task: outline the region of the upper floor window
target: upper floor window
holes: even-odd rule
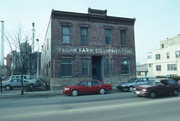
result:
[[[176,51],[175,54],[178,59],[180,56],[180,51]]]
[[[164,44],[163,45],[162,43],[161,48],[164,48]]]
[[[160,54],[156,54],[155,56],[156,60],[160,60],[161,59]]]
[[[127,46],[128,45],[127,36],[127,30],[120,30],[120,35],[121,45],[123,46]]]
[[[88,44],[88,28],[81,28],[81,44],[86,45]]]
[[[149,54],[147,58],[150,59],[153,57],[150,55]]]
[[[112,44],[112,29],[105,29],[105,44]]]
[[[121,73],[122,74],[129,74],[130,72],[130,65],[129,60],[130,59],[125,58],[121,59],[120,63],[121,69],[120,67]]]
[[[70,26],[62,26],[62,43],[70,43]]]
[[[170,53],[168,51],[166,54],[167,59],[171,58],[170,57]]]

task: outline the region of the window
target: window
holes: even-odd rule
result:
[[[129,74],[129,69],[130,71],[129,66],[130,68],[129,64],[129,60],[127,59],[121,59],[120,63],[121,69],[120,67],[121,73],[122,74]]]
[[[70,43],[70,27],[68,26],[62,26],[62,42],[65,43]]]
[[[120,30],[120,35],[121,45],[123,46],[127,46],[128,45],[127,36],[127,30]]]
[[[168,51],[166,54],[167,59],[171,58],[170,57],[170,53]]]
[[[150,55],[149,54],[147,58],[150,59],[153,57]]]
[[[160,58],[160,54],[156,54],[156,56],[155,54],[156,60],[160,60],[161,56]]]
[[[112,70],[113,72],[113,66],[112,61],[111,61],[107,59],[106,58],[104,65],[105,63],[104,67],[105,65],[105,75],[108,76],[109,74],[109,76],[113,74]]]
[[[105,44],[112,44],[112,30],[110,29],[105,29]]]
[[[177,58],[180,58],[180,51],[176,51],[175,54]]]
[[[152,64],[149,64],[149,67],[152,67]]]
[[[164,44],[163,45],[162,43],[161,48],[164,48]]]
[[[61,76],[72,76],[72,59],[66,58],[64,58],[60,60],[61,62]]]
[[[169,71],[173,71],[177,70],[177,65],[175,64],[168,64],[167,67],[168,72]]]
[[[91,86],[101,85],[100,82],[96,81],[91,81]]]
[[[168,80],[168,84],[173,85],[177,84],[176,81],[172,80]]]
[[[156,71],[161,71],[161,65],[156,65]]]
[[[82,66],[81,64],[82,68],[82,76],[88,76],[89,74],[89,59],[82,59],[81,62]]]
[[[88,44],[88,28],[81,28],[81,44],[86,45]]]

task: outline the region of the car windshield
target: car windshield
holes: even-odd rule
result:
[[[161,85],[162,84],[160,80],[156,79],[157,80],[152,81],[152,84],[157,85]]]
[[[130,83],[131,83],[135,82],[136,78],[133,78],[127,81]]]

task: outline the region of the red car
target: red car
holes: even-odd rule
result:
[[[63,93],[69,95],[76,96],[80,94],[87,94],[94,93],[105,94],[107,90],[108,91],[112,90],[112,88],[110,84],[105,84],[102,82],[98,80],[84,80],[86,81],[82,81],[78,84],[73,86],[64,87],[63,89]]]
[[[176,96],[180,95],[179,94],[180,89],[180,85],[174,80],[170,79],[157,79],[153,81],[152,84],[146,85],[142,85],[134,88],[134,93],[139,96],[147,96],[152,98],[156,98],[157,96],[162,95],[170,94]]]

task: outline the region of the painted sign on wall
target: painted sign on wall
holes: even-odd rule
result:
[[[92,54],[104,55],[108,54],[115,55],[132,55],[134,54],[134,50],[130,48],[119,48],[121,49],[115,48],[102,48],[98,47],[100,48],[95,47],[97,48],[83,47],[60,47],[58,52],[65,54],[89,54],[94,55]]]

